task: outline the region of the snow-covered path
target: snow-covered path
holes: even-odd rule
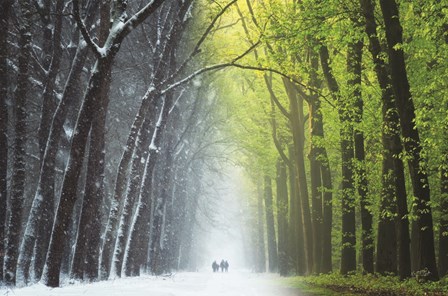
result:
[[[10,290],[6,290],[0,289],[0,295],[31,296],[116,296],[201,296],[219,296],[223,295],[230,296],[305,296],[294,289],[283,288],[275,284],[276,275],[262,275],[244,272],[214,273],[210,272],[199,272],[195,273],[181,273],[175,274],[170,277],[154,277],[146,276],[135,278],[131,278],[121,279],[90,284],[79,284],[69,285],[62,288],[56,288],[52,289],[40,284],[18,289]]]

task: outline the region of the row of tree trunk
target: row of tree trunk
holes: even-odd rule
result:
[[[212,148],[213,134],[204,135],[206,128],[215,124],[209,114],[213,104],[203,98],[205,90],[194,87],[182,86],[182,90],[172,87],[175,80],[186,74],[202,40],[198,42],[192,54],[187,51],[193,46],[184,36],[190,22],[193,1],[179,1],[156,0],[139,5],[125,1],[46,1],[35,4],[31,1],[11,2],[2,0],[0,22],[6,33],[1,35],[0,46],[1,107],[0,114],[0,281],[8,285],[43,280],[46,285],[56,287],[60,285],[62,275],[91,281],[124,275],[133,277],[143,271],[158,274],[192,266],[192,242],[201,190],[202,174],[190,174],[194,168],[205,166],[209,161],[201,156]],[[193,129],[198,121],[206,123]],[[133,17],[128,17],[129,11],[134,11]]]
[[[402,279],[409,278],[412,272],[424,271],[426,279],[436,280],[447,271],[446,224],[446,160],[442,161],[440,176],[442,197],[440,206],[441,210],[438,267],[436,263],[434,231],[428,175],[415,115],[415,109],[406,72],[406,62],[403,50],[398,46],[404,42],[397,1],[379,1],[380,13],[386,36],[384,40],[380,40],[374,4],[372,0],[361,0],[353,5],[351,21],[352,28],[365,34],[353,37],[347,44],[346,61],[347,86],[343,86],[344,93],[332,67],[330,51],[324,38],[317,39],[309,36],[308,46],[300,47],[289,63],[300,65],[307,72],[301,77],[283,74],[282,82],[288,99],[286,103],[280,99],[271,76],[265,75],[264,79],[272,105],[271,126],[275,145],[279,155],[277,167],[277,234],[270,228],[271,218],[270,178],[264,179],[265,193],[266,228],[269,269],[278,267],[279,274],[286,275],[292,272],[302,274],[328,272],[332,270],[331,234],[332,230],[332,193],[334,189],[324,143],[323,116],[321,109],[322,94],[328,92],[332,99],[332,106],[338,110],[340,131],[341,183],[338,192],[341,203],[342,230],[340,272],[346,274],[357,270],[357,240],[356,211],[360,211],[361,251],[362,271],[366,273],[397,274]],[[363,119],[363,107],[362,84],[364,48],[368,49],[381,92],[382,116],[382,165],[378,225],[376,239],[374,233],[372,207],[366,170],[366,152],[364,135],[359,127]],[[280,140],[277,121],[286,119],[291,145],[289,156],[285,152],[289,141]],[[267,55],[274,55],[285,51],[281,44],[268,40],[265,45]],[[412,210],[413,221],[409,222],[408,193],[416,197]],[[258,26],[251,2],[246,1],[254,24]],[[309,147],[309,165],[305,165],[305,146]],[[309,121],[309,136],[305,137],[305,120]],[[300,3],[296,5],[305,13],[310,8]],[[406,191],[406,180],[411,181],[412,193]],[[408,177],[405,169],[402,154],[406,154]],[[277,254],[272,251],[276,237],[278,241]],[[312,9],[316,9],[327,4],[319,1]],[[264,244],[259,244],[258,254],[264,253]],[[246,35],[250,36],[247,23],[243,23]],[[285,182],[289,179],[289,193],[285,190]],[[308,115],[304,116],[305,101],[308,106]],[[285,177],[284,166],[291,168]],[[260,61],[259,54],[255,51],[255,59]],[[260,227],[259,232],[261,243],[263,231]],[[283,218],[286,214],[289,218],[286,222]],[[264,269],[261,261],[258,269]]]

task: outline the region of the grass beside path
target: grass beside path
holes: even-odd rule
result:
[[[429,296],[435,296],[448,295],[448,278],[446,277],[438,282],[432,282],[420,283],[414,278],[403,281],[394,276],[384,276],[356,274],[345,276],[335,273],[317,276],[301,277],[289,277],[281,279],[281,284],[290,287],[295,287],[310,295],[324,295],[328,296],[339,295],[366,295],[397,296],[418,296],[422,295]]]

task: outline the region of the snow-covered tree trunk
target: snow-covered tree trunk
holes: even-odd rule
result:
[[[124,201],[124,197],[127,183],[127,177],[136,143],[137,136],[142,127],[146,116],[148,112],[151,114],[151,108],[155,108],[155,97],[157,96],[154,89],[150,87],[143,97],[141,105],[132,125],[126,144],[125,149],[121,158],[115,183],[115,188],[107,224],[105,236],[103,242],[100,267],[100,279],[106,279],[109,277],[112,260],[112,255],[115,247],[116,235],[118,230],[120,215],[120,210]]]
[[[128,244],[127,259],[125,265],[125,273],[127,276],[140,274],[140,267],[145,265],[147,260],[150,223],[150,218],[152,210],[152,199],[153,177],[155,162],[149,161],[149,157],[146,161],[142,187],[137,205],[136,211],[132,225]]]
[[[10,203],[8,219],[8,232],[6,240],[7,245],[4,263],[4,280],[7,285],[15,285],[16,281],[16,268],[20,239],[22,216],[26,178],[26,117],[26,100],[28,93],[29,81],[29,66],[31,55],[31,20],[32,12],[31,1],[24,1],[20,3],[21,21],[19,27],[19,46],[18,67],[19,73],[17,79],[17,87],[14,94],[15,106],[14,144],[13,149],[14,156],[12,173]]]
[[[126,196],[123,210],[120,221],[114,255],[114,263],[113,263],[115,274],[120,277],[122,272],[123,262],[128,242],[129,233],[131,228],[131,224],[134,213],[134,209],[136,201],[140,195],[140,191],[142,182],[142,178],[144,171],[146,161],[149,152],[147,148],[149,147],[152,134],[153,134],[155,125],[152,119],[156,119],[156,108],[150,108],[150,113],[145,120],[145,121],[138,137],[133,158],[129,184]]]
[[[109,101],[109,96],[108,92],[110,84],[110,73],[107,73],[101,88],[101,104],[97,110],[92,125],[90,136],[89,155],[87,167],[87,173],[85,191],[77,234],[77,239],[73,264],[72,267],[72,276],[79,279],[84,279],[84,273],[88,267],[87,262],[87,256],[94,258],[99,255],[99,246],[101,233],[100,220],[100,210],[103,199],[102,192],[105,167],[105,146],[106,118]],[[94,270],[95,260],[93,260],[89,280],[95,280],[97,277]],[[87,252],[87,246],[90,246],[90,253]]]
[[[170,124],[164,142],[165,149],[164,150],[165,156],[164,169],[170,180],[164,180],[162,190],[162,194],[165,194],[166,203],[165,232],[164,250],[163,255],[167,272],[177,269],[177,259],[179,255],[179,251],[180,235],[179,230],[182,226],[179,222],[182,216],[182,212],[185,208],[185,200],[179,196],[176,197],[177,179],[176,181],[178,167],[176,161],[175,152],[176,144],[179,139],[180,125],[182,124],[182,120],[179,107],[175,105],[171,110],[170,115]]]
[[[86,61],[87,53],[87,48],[82,40],[78,45],[77,49],[61,100],[55,112],[40,171],[38,184],[26,225],[26,227],[20,249],[20,253],[18,267],[19,272],[22,273],[25,279],[29,277],[29,271],[32,258],[33,250],[35,250],[34,266],[34,276],[36,280],[39,280],[42,274],[48,248],[54,217],[55,187],[55,162],[61,136],[64,130],[63,125],[70,107],[73,100],[77,100],[79,79]]]
[[[173,170],[173,154],[174,140],[173,129],[169,132],[165,132],[165,141],[163,149],[160,153],[163,156],[160,169],[162,176],[159,195],[154,199],[155,203],[153,216],[150,257],[151,267],[151,272],[155,274],[160,274],[169,272],[170,234],[172,230],[173,215],[172,202],[172,196],[173,184],[172,180]],[[172,117],[170,113],[170,120]]]
[[[4,33],[0,35],[0,282],[3,282],[3,268],[5,245],[6,223],[7,201],[7,176],[8,154],[8,139],[7,135],[8,125],[8,107],[7,103],[8,97],[8,86],[7,63],[8,52],[7,43],[7,35],[9,24],[9,17],[10,1],[2,1],[0,5],[0,26],[4,32]]]
[[[160,147],[163,134],[167,123],[169,110],[172,105],[172,93],[165,96],[161,114],[156,127],[151,144],[152,150],[150,153],[148,160],[148,168],[152,170],[145,172],[151,176],[154,172],[155,165],[159,154],[157,151]],[[158,196],[154,196],[154,204],[153,215],[151,225],[152,228],[151,233],[151,240],[150,253],[151,267],[150,265],[151,272],[155,272],[153,263],[154,263],[152,255],[154,250],[160,246],[160,241],[162,234],[162,225],[164,217],[164,212],[165,200]],[[137,215],[146,215],[150,213],[137,213]]]
[[[42,96],[43,102],[41,112],[41,119],[38,131],[38,139],[39,143],[40,159],[43,159],[54,112],[57,106],[57,102],[54,94],[56,89],[56,77],[60,71],[60,66],[63,50],[61,42],[62,36],[62,26],[64,2],[63,0],[57,0],[54,9],[50,6],[52,1],[46,0],[43,8],[40,12],[42,16],[42,20],[44,33],[44,41],[43,52],[47,55],[44,59],[44,63],[43,65],[47,71],[47,77],[45,77],[45,81],[44,90]],[[52,16],[50,12],[54,11]],[[51,20],[53,16],[55,20]]]
[[[101,106],[101,91],[102,81],[108,79],[105,75],[109,74],[112,64],[113,58],[109,56],[107,58],[99,59],[94,67],[92,75],[89,83],[89,87],[79,114],[71,146],[69,162],[66,169],[61,194],[60,200],[57,211],[48,253],[45,272],[45,281],[48,286],[56,287],[59,286],[59,276],[63,254],[60,249],[65,245],[74,205],[77,198],[77,188],[85,152],[87,140],[94,115]]]
[[[188,205],[189,207],[189,201],[186,188],[187,184],[187,178],[186,174],[187,170],[185,168],[177,166],[176,174],[174,178],[176,183],[174,190],[172,199],[177,204],[174,208],[174,218],[172,222],[173,226],[172,238],[171,247],[172,256],[175,261],[172,262],[173,268],[177,270],[181,268],[180,264],[181,260],[181,249],[184,242],[184,229],[193,227],[193,225],[188,223],[187,218],[189,214]]]
[[[73,136],[69,159],[64,178],[61,193],[61,197],[57,211],[48,253],[45,272],[45,281],[46,285],[54,287],[59,286],[60,269],[63,255],[60,251],[61,247],[65,245],[72,212],[77,196],[77,188],[87,142],[88,136],[95,112],[101,105],[103,81],[110,79],[106,76],[110,73],[115,57],[119,50],[123,40],[134,28],[140,24],[156,10],[165,0],[153,0],[145,6],[127,21],[125,9],[126,11],[127,1],[115,1],[111,12],[113,22],[104,47],[100,47],[94,43],[86,29],[80,17],[78,1],[73,1],[74,13],[79,28],[83,35],[85,41],[94,52],[97,60],[90,78],[88,86],[81,109],[79,113]]]
[[[178,6],[177,2],[172,2],[161,11],[152,20],[154,24],[154,44],[152,64],[153,64],[152,77],[151,85],[143,97],[141,105],[130,131],[126,145],[126,148],[121,159],[115,184],[115,189],[103,244],[101,260],[101,278],[108,278],[112,261],[112,253],[114,249],[118,231],[120,214],[123,207],[127,181],[127,177],[136,143],[137,134],[141,129],[144,119],[147,115],[153,113],[155,105],[159,98],[158,90],[153,87],[161,84],[166,76],[172,73],[167,73],[167,66],[172,48],[175,48],[180,26],[191,2],[191,0],[184,2],[179,10],[173,9],[169,9]],[[118,247],[117,260],[124,254],[124,249]],[[127,240],[124,236],[121,243],[117,244],[117,247],[121,245]],[[138,216],[139,210],[135,210]],[[116,261],[119,263],[124,259]],[[166,23],[165,20],[171,20]],[[166,35],[161,34],[166,32]],[[115,271],[121,273],[121,271]]]
[[[106,119],[109,102],[109,92],[111,80],[111,73],[108,73],[102,87],[101,98],[102,104],[93,122],[90,134],[89,155],[85,188],[77,234],[76,243],[71,270],[71,276],[83,280],[86,276],[89,281],[95,281],[98,277],[100,242],[101,238],[101,208],[104,197],[105,150]],[[100,14],[99,41],[103,46],[109,32],[110,20],[109,16],[110,10],[110,3],[107,1],[102,1],[100,5]]]

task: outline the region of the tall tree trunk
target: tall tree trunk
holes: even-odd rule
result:
[[[400,137],[399,126],[399,117],[397,113],[393,91],[386,63],[381,57],[382,52],[376,29],[377,25],[374,16],[374,8],[371,0],[360,0],[360,4],[365,21],[365,29],[369,39],[369,48],[374,62],[376,75],[382,92],[382,115],[383,119],[382,136],[383,152],[382,187],[382,200],[391,200],[396,196],[397,216],[396,222],[397,226],[398,260],[398,270],[399,276],[403,279],[409,277],[411,273],[410,262],[410,246],[408,214],[404,172],[403,163],[399,155],[403,150]],[[390,188],[394,189],[391,192]]]
[[[121,158],[115,183],[114,194],[107,224],[105,238],[103,241],[103,245],[101,257],[101,278],[106,279],[109,277],[112,260],[112,255],[115,247],[116,235],[119,225],[120,210],[123,206],[126,186],[132,157],[136,143],[137,135],[140,131],[143,123],[146,116],[152,117],[153,112],[155,112],[156,103],[159,98],[157,91],[150,87],[143,97],[141,105],[135,118],[133,123],[126,143],[126,147]],[[158,46],[153,60],[154,68],[152,85],[158,85],[167,73],[166,65],[176,46],[177,39],[176,35],[181,33],[177,22],[170,32],[172,38],[167,38],[166,43],[158,41]],[[150,205],[139,201],[139,211],[144,211],[148,210]],[[137,231],[132,230],[135,240],[139,235]],[[144,223],[145,218],[141,217],[137,217],[140,223]],[[181,14],[185,7],[177,12]],[[183,5],[188,7],[188,0]],[[152,166],[147,164],[145,170]],[[144,196],[150,198],[147,193]],[[146,182],[149,187],[151,183]],[[153,173],[150,171],[148,176]]]
[[[289,217],[289,226],[288,228],[291,233],[289,237],[289,245],[288,249],[290,253],[290,257],[293,264],[293,268],[297,274],[304,275],[306,271],[304,250],[303,231],[302,213],[297,186],[298,182],[296,179],[296,171],[295,164],[289,166],[289,185],[290,199],[289,210],[290,208]],[[288,150],[289,150],[289,159],[294,159],[294,149],[291,144]]]
[[[355,157],[357,161],[356,168],[355,167],[358,182],[357,187],[358,194],[360,197],[360,206],[362,229],[361,239],[362,241],[362,263],[364,272],[369,273],[374,273],[374,236],[372,223],[373,219],[371,211],[371,204],[368,198],[368,184],[365,159],[364,135],[362,131],[355,127],[354,134]],[[360,125],[363,111],[363,104],[362,100],[358,100],[356,109],[359,114],[355,114],[355,120]]]
[[[294,160],[296,172],[295,171],[296,176],[295,181],[298,182],[296,186],[300,204],[303,232],[304,257],[305,261],[305,273],[310,274],[313,270],[313,249],[313,234],[309,200],[309,198],[304,156],[304,133],[303,98],[297,96],[297,92],[292,82],[284,78],[283,81],[289,100],[290,106],[291,126],[293,135],[294,149]]]
[[[264,195],[265,209],[266,221],[267,233],[268,259],[269,267],[268,265],[269,272],[276,272],[278,267],[277,244],[275,229],[274,215],[273,208],[273,203],[272,182],[270,176],[264,176],[264,191],[265,189]]]
[[[323,131],[322,114],[320,108],[320,101],[317,93],[311,93],[308,97],[310,141],[310,150],[309,154],[310,168],[311,191],[312,209],[313,234],[314,248],[313,252],[314,256],[313,260],[314,272],[318,274],[322,272],[323,246],[323,201],[322,179],[321,170],[321,161],[324,147],[322,146],[323,140]],[[310,53],[310,64],[311,68],[310,79],[310,86],[313,88],[318,89],[321,83],[317,75],[319,59],[317,54],[312,50]]]
[[[415,111],[406,70],[403,48],[397,48],[397,46],[403,43],[402,29],[399,17],[398,7],[395,0],[380,0],[380,4],[385,24],[385,28],[390,64],[392,83],[396,98],[396,102],[400,118],[402,134],[405,140],[404,145],[408,158],[408,163],[415,199],[416,197],[416,208],[414,212],[417,217],[417,222],[418,227],[414,228],[416,241],[414,246],[418,255],[416,266],[418,270],[428,269],[429,273],[428,278],[432,280],[438,280],[439,277],[436,264],[434,244],[434,238],[432,212],[430,201],[430,191],[425,159],[421,155],[422,148],[421,146],[419,132],[415,122]]]
[[[319,141],[316,139],[322,135],[315,134],[319,130],[314,126],[316,121],[322,120],[322,115],[315,112],[318,111],[320,102],[318,101],[309,102],[310,126],[310,151],[309,155],[310,167],[312,211],[313,230],[314,252],[313,250],[314,258],[313,257],[314,265],[314,272],[318,274],[321,272],[321,268],[323,247],[322,241],[323,227],[323,203],[322,184],[320,160],[319,161],[321,149],[316,142]]]
[[[153,175],[158,153],[152,148],[147,159],[142,186],[136,211],[131,228],[131,233],[129,239],[128,253],[127,258],[132,258],[129,263],[125,263],[125,271],[128,275],[132,271],[137,272],[138,267],[143,265],[147,260],[150,224],[152,189]],[[164,45],[157,49],[154,62],[155,66],[153,84],[158,85],[164,78],[175,73],[176,59],[175,54],[180,34],[183,32],[182,21],[190,6],[191,1],[185,1],[178,9],[176,18],[169,31],[169,34]],[[135,136],[135,131],[140,129],[142,117],[150,110],[155,111],[160,98],[156,92],[150,88],[143,99],[141,107],[132,126],[130,135],[128,139],[128,144],[136,141],[131,141]],[[170,92],[165,95],[165,99],[161,108],[161,113],[153,134],[152,142],[150,147],[159,147],[163,131],[164,131],[170,109],[173,103],[173,93]],[[120,167],[126,163],[124,161],[127,156],[125,151]],[[120,193],[119,180],[117,176],[117,183],[118,193]],[[110,219],[114,217],[112,208]],[[151,218],[158,223],[156,216]]]
[[[54,218],[55,188],[55,162],[59,146],[59,142],[64,130],[63,126],[68,112],[73,103],[79,100],[79,80],[85,65],[88,49],[87,47],[82,45],[85,42],[81,39],[78,44],[72,63],[70,72],[68,76],[62,98],[53,116],[45,149],[41,162],[38,184],[29,215],[21,246],[18,267],[18,268],[26,282],[29,277],[29,271],[32,259],[32,255],[34,250],[34,279],[39,281],[42,275],[48,249]],[[91,13],[86,21],[88,24],[92,23],[95,14]]]
[[[320,247],[315,247],[315,256],[314,260],[318,267],[314,268],[316,273],[329,273],[332,269],[332,247],[331,243],[332,229],[332,188],[331,175],[326,150],[322,145],[324,137],[323,122],[322,114],[320,108],[321,103],[316,95],[310,100],[309,105],[311,139],[310,162],[312,190],[312,194],[317,198],[313,198],[314,228],[313,235],[319,239],[316,243]]]
[[[324,220],[323,227],[323,235],[322,242],[323,246],[322,257],[322,262],[321,273],[330,273],[332,270],[332,230],[333,226],[332,221],[333,220],[332,211],[333,196],[332,191],[333,188],[332,181],[330,166],[327,154],[326,149],[323,149],[321,156],[321,164],[322,186],[324,191],[323,198],[323,216]],[[322,128],[323,131],[323,125]]]
[[[56,89],[57,83],[56,77],[60,71],[60,64],[63,52],[63,49],[61,45],[62,33],[62,28],[64,1],[60,0],[56,1],[54,12],[54,19],[52,24],[50,14],[52,1],[47,0],[45,2],[45,11],[42,12],[43,16],[44,43],[43,50],[44,54],[48,54],[52,53],[51,56],[45,57],[43,65],[48,72],[42,97],[43,102],[41,112],[41,119],[38,131],[38,137],[40,156],[40,160],[43,160],[54,113],[57,106],[57,102],[54,94]]]
[[[0,25],[4,33],[0,35],[0,282],[2,282],[4,277],[3,272],[3,264],[6,244],[5,243],[6,230],[7,196],[7,178],[8,156],[8,107],[7,103],[8,95],[8,86],[7,63],[8,52],[7,37],[9,30],[9,19],[10,1],[3,1],[0,5]]]
[[[31,1],[22,1],[20,7],[19,41],[18,42],[19,48],[17,85],[14,96],[15,102],[15,116],[13,150],[14,155],[11,182],[11,189],[9,205],[10,210],[7,223],[8,231],[6,239],[6,251],[4,261],[4,280],[7,285],[16,285],[16,268],[17,264],[21,230],[22,230],[22,212],[24,200],[26,177],[26,141],[27,137],[26,124],[27,113],[26,108],[26,101],[28,93],[29,67],[31,56],[31,33],[30,35],[32,11]]]
[[[101,209],[105,195],[105,173],[106,169],[105,148],[106,120],[109,101],[109,92],[111,80],[111,73],[108,73],[103,85],[101,94],[102,98],[101,112],[94,119],[90,137],[95,144],[89,146],[89,158],[87,166],[86,193],[85,198],[92,201],[86,206],[87,218],[85,223],[87,229],[86,233],[85,250],[84,278],[86,278],[90,281],[98,280],[99,276],[100,249],[101,241]],[[110,18],[109,19],[110,7],[110,2],[103,0],[100,4],[100,17],[99,40],[100,44],[104,46],[109,32]]]
[[[360,200],[360,207],[362,230],[361,236],[362,250],[362,257],[363,271],[367,273],[374,273],[374,244],[373,240],[372,215],[370,211],[371,204],[368,200],[368,184],[365,163],[364,134],[358,127],[361,124],[363,116],[363,102],[361,92],[362,51],[364,46],[362,42],[358,41],[353,44],[353,57],[347,61],[348,72],[353,74],[353,78],[349,80],[349,84],[353,86],[354,122],[357,126],[354,129],[354,149],[356,162],[355,166],[355,170],[357,182],[357,189]],[[357,28],[358,26],[357,21],[354,21]]]
[[[189,193],[185,191],[187,202],[186,212],[184,210],[185,216],[183,226],[181,230],[182,232],[180,247],[179,269],[184,270],[191,270],[191,256],[193,236],[193,227],[189,227],[188,225],[193,225],[196,218],[196,214],[198,209],[194,201],[197,196],[195,191],[196,191],[198,187],[191,186],[191,180],[186,180],[185,189],[186,189],[190,183],[190,187],[195,188],[193,192]],[[254,244],[255,250],[251,253],[256,257],[258,253],[258,247],[256,243]],[[257,266],[255,266],[255,271],[259,272],[256,270]],[[188,166],[184,169],[187,171]],[[257,226],[255,231],[258,231]]]
[[[59,144],[59,140],[63,132],[63,125],[72,102],[77,99],[79,79],[83,69],[87,55],[87,48],[82,46],[78,46],[77,50],[61,101],[56,110],[53,120],[40,171],[38,184],[29,215],[20,250],[18,269],[26,280],[29,276],[29,270],[32,258],[33,249],[35,251],[34,262],[34,275],[35,279],[39,280],[42,274],[48,248],[54,218],[55,182],[55,162]]]
[[[152,195],[155,161],[152,161],[149,156],[146,160],[145,169],[143,177],[142,189],[141,189],[134,219],[132,226],[128,246],[128,258],[131,259],[126,261],[125,271],[126,275],[133,273],[139,275],[141,267],[146,265],[148,261],[150,233],[151,222],[150,218],[152,210]]]
[[[440,205],[441,213],[440,223],[439,230],[439,258],[438,265],[440,276],[442,277],[448,274],[448,149],[445,148],[443,154],[441,169],[440,173],[441,195]],[[445,139],[448,134],[445,129]]]
[[[187,194],[187,178],[186,174],[187,170],[185,170],[185,164],[179,165],[179,162],[177,165],[176,175],[173,179],[176,181],[173,195],[173,199],[176,204],[175,206],[173,205],[174,210],[173,221],[173,233],[172,235],[174,251],[173,257],[175,261],[173,267],[174,269],[179,270],[181,269],[180,262],[181,264],[182,247],[184,240],[183,235],[187,228],[192,228],[190,222],[193,222],[188,220],[189,210],[192,207],[189,205],[190,201]],[[179,157],[176,158],[179,160]]]
[[[99,248],[101,231],[100,222],[100,211],[103,199],[102,190],[104,188],[103,181],[105,170],[105,146],[106,118],[109,101],[109,96],[108,92],[110,83],[110,72],[103,81],[104,85],[101,88],[101,106],[97,109],[90,133],[89,158],[88,156],[86,181],[80,217],[79,225],[77,231],[75,253],[72,266],[72,277],[79,279],[84,279],[84,273],[89,269],[88,279],[91,281],[97,279],[97,267]],[[88,256],[91,262],[87,262]]]
[[[159,164],[163,165],[169,178],[164,181],[164,185],[161,193],[166,196],[161,198],[166,199],[165,209],[164,246],[162,254],[163,258],[164,258],[165,272],[170,272],[176,269],[177,264],[178,238],[176,235],[180,227],[178,221],[182,211],[185,207],[185,203],[180,200],[176,199],[174,195],[177,181],[176,179],[176,157],[177,153],[176,148],[176,144],[179,140],[178,138],[180,119],[181,119],[178,106],[174,105],[170,112],[170,124],[167,128],[167,131],[163,141],[164,151],[167,153],[165,162]]]
[[[154,207],[151,225],[150,252],[150,271],[156,275],[165,272],[163,258],[161,257],[163,250],[163,240],[164,233],[163,229],[165,206],[169,195],[167,190],[170,183],[170,169],[166,167],[163,171],[162,180],[163,185],[161,188],[160,196],[154,196]],[[173,103],[173,93],[170,93],[165,96],[161,112],[152,141],[152,146],[159,150],[160,148],[162,137],[165,132],[169,114],[169,111]],[[172,147],[167,147],[165,153],[165,162],[171,163],[173,155]],[[148,161],[152,162],[156,162],[158,154],[153,150],[149,157]],[[155,165],[152,165],[152,170],[154,170]],[[148,172],[152,175],[153,175],[153,172]]]
[[[257,204],[257,228],[258,232],[257,239],[258,237],[257,246],[257,272],[265,272],[266,270],[265,244],[264,233],[265,233],[264,228],[263,209],[263,192],[261,188],[261,181],[259,181],[257,185],[257,197],[258,195]]]
[[[152,210],[152,198],[153,178],[154,168],[156,163],[154,159],[150,159],[150,151],[145,153],[144,173],[142,177],[141,188],[139,192],[137,205],[130,230],[127,255],[128,258],[125,265],[125,273],[127,276],[140,273],[140,267],[146,265],[148,250],[150,225],[150,218]],[[153,129],[150,125],[151,120],[156,118],[157,110],[160,114],[160,109],[155,108],[157,103],[153,102],[150,112],[150,114],[145,121],[146,123],[141,133],[147,133],[149,138],[150,134],[154,134]]]
[[[73,136],[69,160],[66,170],[62,187],[60,200],[57,211],[48,253],[46,267],[46,285],[53,287],[58,287],[62,257],[61,247],[65,246],[66,242],[74,205],[77,198],[77,190],[80,173],[84,158],[87,140],[95,112],[98,109],[102,106],[101,98],[103,82],[109,79],[107,76],[110,72],[115,54],[117,52],[98,59],[93,69],[88,88],[83,104],[79,113]],[[118,47],[114,49],[118,52]]]
[[[163,160],[162,179],[160,191],[158,195],[154,200],[154,207],[151,242],[150,265],[150,269],[151,273],[158,275],[169,272],[167,256],[167,231],[169,231],[168,223],[170,223],[168,215],[167,204],[171,196],[172,182],[172,163],[173,159],[172,142],[165,146],[164,152],[165,156]]]
[[[148,158],[148,149],[154,128],[153,119],[146,118],[141,131],[137,139],[137,143],[133,158],[129,184],[128,187],[127,193],[118,231],[114,257],[114,265],[115,273],[119,278],[121,275],[126,248],[127,243],[131,227],[132,218],[135,214],[133,210],[136,201],[140,195],[142,180],[145,164],[146,163],[141,161]],[[153,116],[156,114],[150,114]]]
[[[397,247],[395,222],[397,213],[395,200],[394,169],[392,155],[387,151],[383,151],[382,180],[382,188],[380,200],[380,210],[378,222],[377,247],[376,268],[377,273],[386,274],[391,273],[396,274],[397,270]],[[383,126],[383,130],[388,128]]]
[[[329,88],[332,94],[338,103],[338,109],[340,121],[342,126],[340,132],[341,141],[342,181],[341,199],[342,209],[342,236],[341,273],[346,274],[352,271],[356,270],[356,235],[354,197],[353,161],[354,157],[353,142],[353,130],[352,119],[349,113],[347,103],[343,102],[339,90],[339,86],[333,74],[329,64],[329,54],[326,46],[321,46],[319,52],[321,61],[321,65]],[[353,56],[355,49],[349,46],[349,51],[348,56]]]
[[[321,103],[318,93],[313,92],[308,96],[310,130],[311,136],[310,135],[311,177],[312,187],[317,188],[317,192],[312,195],[321,198],[318,200],[313,198],[313,213],[315,207],[319,207],[316,210],[316,222],[314,222],[315,228],[313,232],[315,237],[319,237],[319,241],[315,241],[315,258],[314,260],[316,265],[315,272],[322,273],[329,273],[332,269],[332,208],[332,185],[330,167],[324,142],[323,114],[322,116]],[[317,53],[312,52],[310,59],[311,70],[310,73],[310,86],[315,89],[321,88],[321,81],[318,75],[319,58]],[[313,182],[313,176],[319,179]]]
[[[119,219],[120,209],[122,206],[123,199],[125,192],[129,168],[136,143],[137,136],[141,129],[146,116],[153,118],[151,115],[156,111],[156,104],[158,96],[154,90],[148,89],[143,98],[141,105],[132,125],[126,144],[125,149],[121,158],[115,183],[115,188],[107,224],[105,236],[103,243],[101,258],[100,275],[101,279],[106,279],[109,277],[113,251],[114,251],[115,242]],[[147,209],[150,205],[145,203],[141,204],[142,208]],[[144,171],[148,171],[148,163]],[[137,219],[142,219],[145,217],[137,217]],[[144,195],[148,196],[149,192]]]
[[[281,276],[286,276],[289,270],[287,252],[287,242],[288,232],[287,225],[288,203],[288,196],[287,179],[286,164],[281,160],[277,160],[277,175],[276,179],[277,189],[277,214],[278,236],[278,262],[279,272]]]

